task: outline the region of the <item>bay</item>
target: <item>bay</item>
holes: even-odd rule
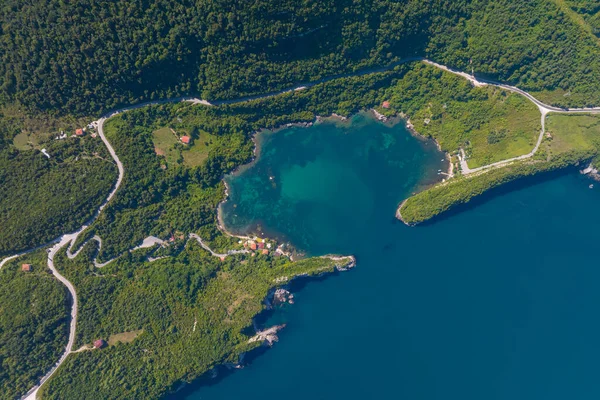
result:
[[[598,311],[600,304],[597,234],[600,217],[594,210],[600,199],[599,190],[587,188],[590,182],[576,173],[541,178],[498,192],[475,205],[424,226],[409,228],[393,219],[397,204],[420,186],[439,178],[438,171],[446,166],[433,144],[412,137],[401,124],[386,126],[361,114],[345,125],[326,123],[307,128],[291,128],[261,137],[261,153],[256,163],[230,179],[230,200],[222,210],[228,228],[240,232],[259,230],[288,241],[309,254],[339,253],[356,255],[359,264],[354,270],[305,285],[296,294],[296,304],[277,311],[267,323],[287,322],[279,343],[241,370],[187,394],[187,399],[260,399],[278,397],[289,399],[363,399],[367,398],[422,399],[597,399],[600,395],[600,380],[596,379],[600,355]]]

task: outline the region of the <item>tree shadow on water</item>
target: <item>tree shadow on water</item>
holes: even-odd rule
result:
[[[487,203],[492,200],[505,195],[532,187],[571,174],[579,169],[579,167],[567,167],[567,168],[546,172],[531,176],[521,178],[488,190],[482,194],[475,197],[468,202],[457,205],[425,222],[416,226],[421,227],[427,227],[440,222],[444,221],[464,212],[469,211],[482,205]]]

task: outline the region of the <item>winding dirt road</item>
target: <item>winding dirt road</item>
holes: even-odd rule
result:
[[[72,304],[69,340],[65,350],[58,361],[52,368],[23,398],[34,400],[39,389],[55,372],[71,353],[74,345],[77,319],[77,294],[74,286],[63,276],[59,273],[54,264],[54,257],[60,249],[68,245],[67,256],[71,259],[77,256],[81,248],[73,254],[72,250],[78,236],[92,224],[109,202],[115,195],[122,183],[124,175],[124,168],[114,149],[106,137],[103,130],[105,121],[120,113],[152,105],[180,102],[189,102],[195,105],[199,104],[208,106],[231,104],[267,98],[294,91],[302,90],[323,83],[346,77],[359,76],[388,71],[399,65],[411,62],[421,61],[469,80],[475,86],[493,85],[524,96],[534,103],[539,109],[542,115],[542,129],[534,149],[528,154],[472,169],[468,167],[464,154],[461,158],[461,166],[464,174],[469,174],[483,170],[502,166],[514,161],[531,157],[537,152],[545,132],[545,117],[549,112],[566,113],[600,113],[600,107],[594,108],[564,109],[547,105],[538,100],[527,92],[512,86],[488,80],[478,79],[471,75],[436,63],[421,57],[411,57],[399,61],[386,67],[369,69],[354,73],[335,75],[311,82],[300,83],[291,88],[260,95],[212,102],[194,97],[182,97],[146,102],[119,109],[106,114],[97,121],[98,134],[106,146],[118,169],[118,178],[111,192],[92,218],[78,230],[74,233],[66,234],[49,243],[3,259],[0,263],[0,268],[9,261],[17,257],[48,246],[55,243],[48,251],[48,266],[57,279],[66,286],[72,296]],[[190,238],[196,239],[202,247],[209,251],[213,256],[222,257],[245,251],[230,251],[226,254],[214,253],[202,240],[199,236],[191,233]],[[93,240],[97,240],[101,243],[101,239],[94,236]],[[102,266],[107,264],[99,264],[95,266]],[[152,245],[159,242],[153,241]]]

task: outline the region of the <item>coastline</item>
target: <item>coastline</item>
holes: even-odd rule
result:
[[[297,274],[284,281],[276,281],[264,297],[262,302],[265,306],[262,311],[255,315],[252,319],[252,328],[255,334],[249,338],[245,344],[253,347],[238,354],[236,362],[226,361],[214,366],[190,382],[181,381],[175,384],[176,389],[172,390],[165,398],[173,400],[180,399],[182,395],[190,394],[204,386],[211,385],[225,378],[236,370],[242,369],[273,346],[279,339],[277,333],[286,327],[286,323],[282,324],[269,326],[264,325],[259,321],[264,320],[275,310],[275,298],[278,289],[283,289],[292,296],[284,301],[280,302],[279,307],[286,303],[293,304],[293,293],[299,292],[291,286],[315,280],[325,279],[333,275],[353,269],[356,265],[356,258],[352,256],[345,256],[330,254],[318,257],[341,262],[330,267],[318,270],[311,274],[307,273]]]

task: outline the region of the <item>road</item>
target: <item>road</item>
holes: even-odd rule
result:
[[[97,218],[108,203],[115,195],[121,184],[124,176],[124,168],[112,146],[106,137],[103,130],[103,125],[108,117],[103,117],[98,120],[98,133],[116,164],[118,169],[118,177],[114,187],[92,218],[78,230],[73,233],[64,235],[58,239],[56,244],[49,250],[47,263],[49,268],[58,280],[65,285],[70,293],[72,300],[70,329],[69,334],[69,339],[65,350],[56,364],[40,380],[23,398],[27,400],[35,400],[39,388],[50,378],[66,359],[71,352],[75,341],[75,337],[78,307],[78,301],[76,291],[72,283],[59,273],[54,264],[54,257],[61,248],[68,245],[67,254],[68,258],[74,258],[78,253],[71,253],[72,248],[78,236]],[[5,259],[0,263],[0,267],[6,263],[7,259]]]
[[[488,85],[499,87],[505,90],[519,94],[527,98],[537,106],[541,115],[541,130],[538,136],[537,141],[532,151],[527,154],[503,160],[473,169],[469,168],[464,150],[460,148],[459,158],[462,174],[467,175],[485,170],[504,166],[513,162],[526,159],[533,157],[538,150],[544,137],[546,116],[550,113],[561,113],[565,114],[586,113],[600,113],[600,107],[590,108],[567,108],[565,109],[548,105],[540,101],[530,94],[516,87],[490,80],[476,78],[474,75],[470,75],[464,72],[453,69],[426,59],[421,59],[425,63],[462,77],[468,80],[476,87],[482,87]]]
[[[114,149],[106,137],[103,128],[106,121],[117,114],[148,106],[179,102],[189,102],[196,105],[216,106],[263,99],[299,90],[304,90],[319,84],[342,78],[360,76],[388,71],[401,64],[420,61],[457,75],[469,80],[473,85],[478,86],[492,85],[523,95],[537,106],[541,113],[542,128],[535,147],[530,153],[477,168],[472,169],[468,167],[464,151],[461,151],[461,168],[464,174],[469,174],[483,170],[502,166],[515,161],[532,157],[538,150],[545,132],[545,118],[548,113],[600,113],[600,107],[592,108],[583,108],[563,109],[545,104],[538,100],[530,94],[516,87],[497,82],[491,80],[479,79],[472,75],[434,62],[422,57],[408,57],[385,67],[367,69],[352,73],[335,75],[311,82],[299,83],[290,88],[259,95],[242,97],[235,99],[211,102],[194,97],[180,97],[141,103],[109,112],[96,121],[98,133],[116,164],[118,169],[118,178],[112,190],[92,218],[77,231],[60,237],[46,244],[6,258],[0,261],[0,268],[12,259],[55,243],[50,249],[48,255],[48,266],[58,280],[66,286],[72,297],[72,305],[69,341],[60,359],[50,371],[22,398],[33,400],[42,384],[49,379],[72,351],[75,338],[77,315],[77,296],[74,286],[58,272],[54,264],[54,257],[60,249],[68,245],[67,255],[70,259],[76,257],[81,249],[73,253],[73,248],[78,236],[92,224],[115,195],[122,183],[124,175],[124,168]],[[232,254],[245,252],[245,250],[232,250],[225,254],[215,253],[205,244],[199,236],[191,233],[190,237],[196,239],[200,245],[216,257],[225,257]],[[93,239],[101,242],[100,238],[94,237]],[[107,264],[99,264],[95,263],[96,266],[102,266]],[[152,245],[159,242],[153,241]]]
[[[203,242],[203,241],[197,234],[191,233],[189,237],[196,240],[200,245],[200,246],[206,250],[212,254],[210,255],[223,259],[228,256],[232,255],[237,254],[249,253],[251,251],[247,250],[228,250],[227,253],[216,253],[207,245]]]

